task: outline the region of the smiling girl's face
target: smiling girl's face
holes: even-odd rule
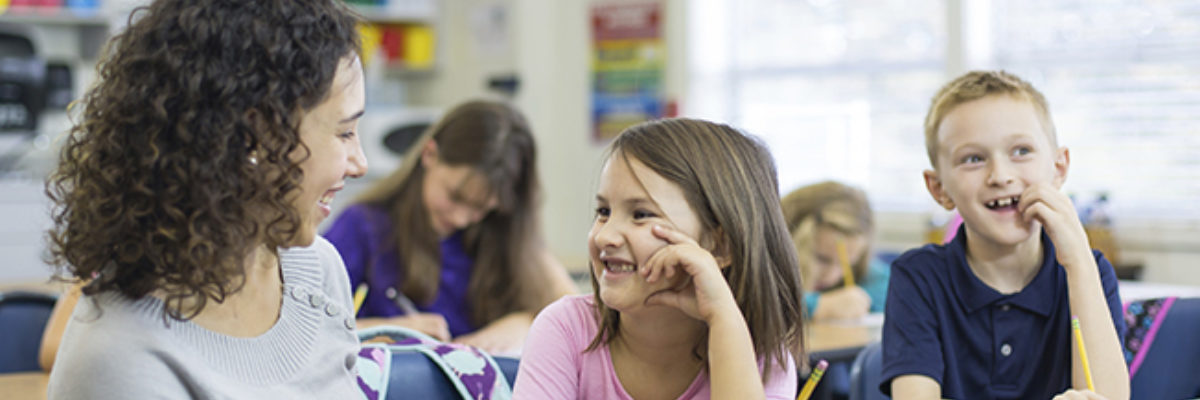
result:
[[[646,298],[653,293],[680,284],[685,274],[677,274],[674,279],[662,279],[649,285],[638,272],[655,252],[668,244],[651,233],[652,226],[659,225],[684,233],[699,242],[702,226],[697,216],[688,203],[681,188],[656,173],[637,159],[615,152],[607,161],[600,176],[595,219],[588,236],[588,245],[593,275],[599,286],[600,298],[607,307],[622,312],[628,312],[642,307]]]

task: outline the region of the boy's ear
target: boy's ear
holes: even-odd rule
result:
[[[944,187],[935,170],[925,170],[923,173],[924,179],[927,189],[934,200],[946,210],[951,210],[955,208],[955,206],[952,200],[945,191]]]
[[[1066,147],[1061,147],[1057,149],[1054,163],[1055,169],[1055,177],[1054,181],[1056,188],[1061,188],[1065,182],[1068,172],[1070,161],[1069,149]]]
[[[421,161],[422,165],[425,169],[429,169],[437,162],[438,156],[438,148],[437,143],[431,139],[426,141],[421,150]]]

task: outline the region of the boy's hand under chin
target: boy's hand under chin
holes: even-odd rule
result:
[[[1039,183],[1029,187],[1022,193],[1018,206],[1022,215],[1027,222],[1040,221],[1054,245],[1058,262],[1068,269],[1077,268],[1091,264],[1093,260],[1086,233],[1068,196],[1049,184]]]

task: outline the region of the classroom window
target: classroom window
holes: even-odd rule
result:
[[[1110,197],[1110,210],[1117,218],[1200,221],[1200,207],[1193,205],[1200,196],[1200,3],[1171,1],[1007,0],[1003,1],[937,0],[902,1],[830,0],[701,0],[689,3],[689,88],[683,111],[688,115],[727,121],[765,139],[776,155],[782,191],[824,179],[838,179],[859,185],[871,192],[877,210],[923,212],[935,209],[919,176],[928,165],[923,142],[922,121],[931,97],[944,81],[969,69],[1007,69],[1027,79],[1048,96],[1061,143],[1071,148],[1072,165],[1065,190],[1086,201],[1103,192]]]

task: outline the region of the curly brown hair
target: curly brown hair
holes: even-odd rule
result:
[[[72,110],[77,123],[69,131],[56,170],[47,181],[46,192],[54,202],[49,261],[63,277],[92,281],[82,291],[88,295],[111,290],[136,299],[158,290],[166,302],[166,315],[178,320],[194,318],[211,299],[218,302],[240,289],[244,276],[242,261],[258,245],[273,249],[292,240],[302,221],[288,201],[297,194],[302,175],[299,164],[308,154],[297,131],[303,112],[317,106],[329,93],[338,64],[358,50],[357,17],[338,0],[159,0],[131,12],[127,29],[109,42],[98,68],[98,83],[79,100],[83,110]]]

